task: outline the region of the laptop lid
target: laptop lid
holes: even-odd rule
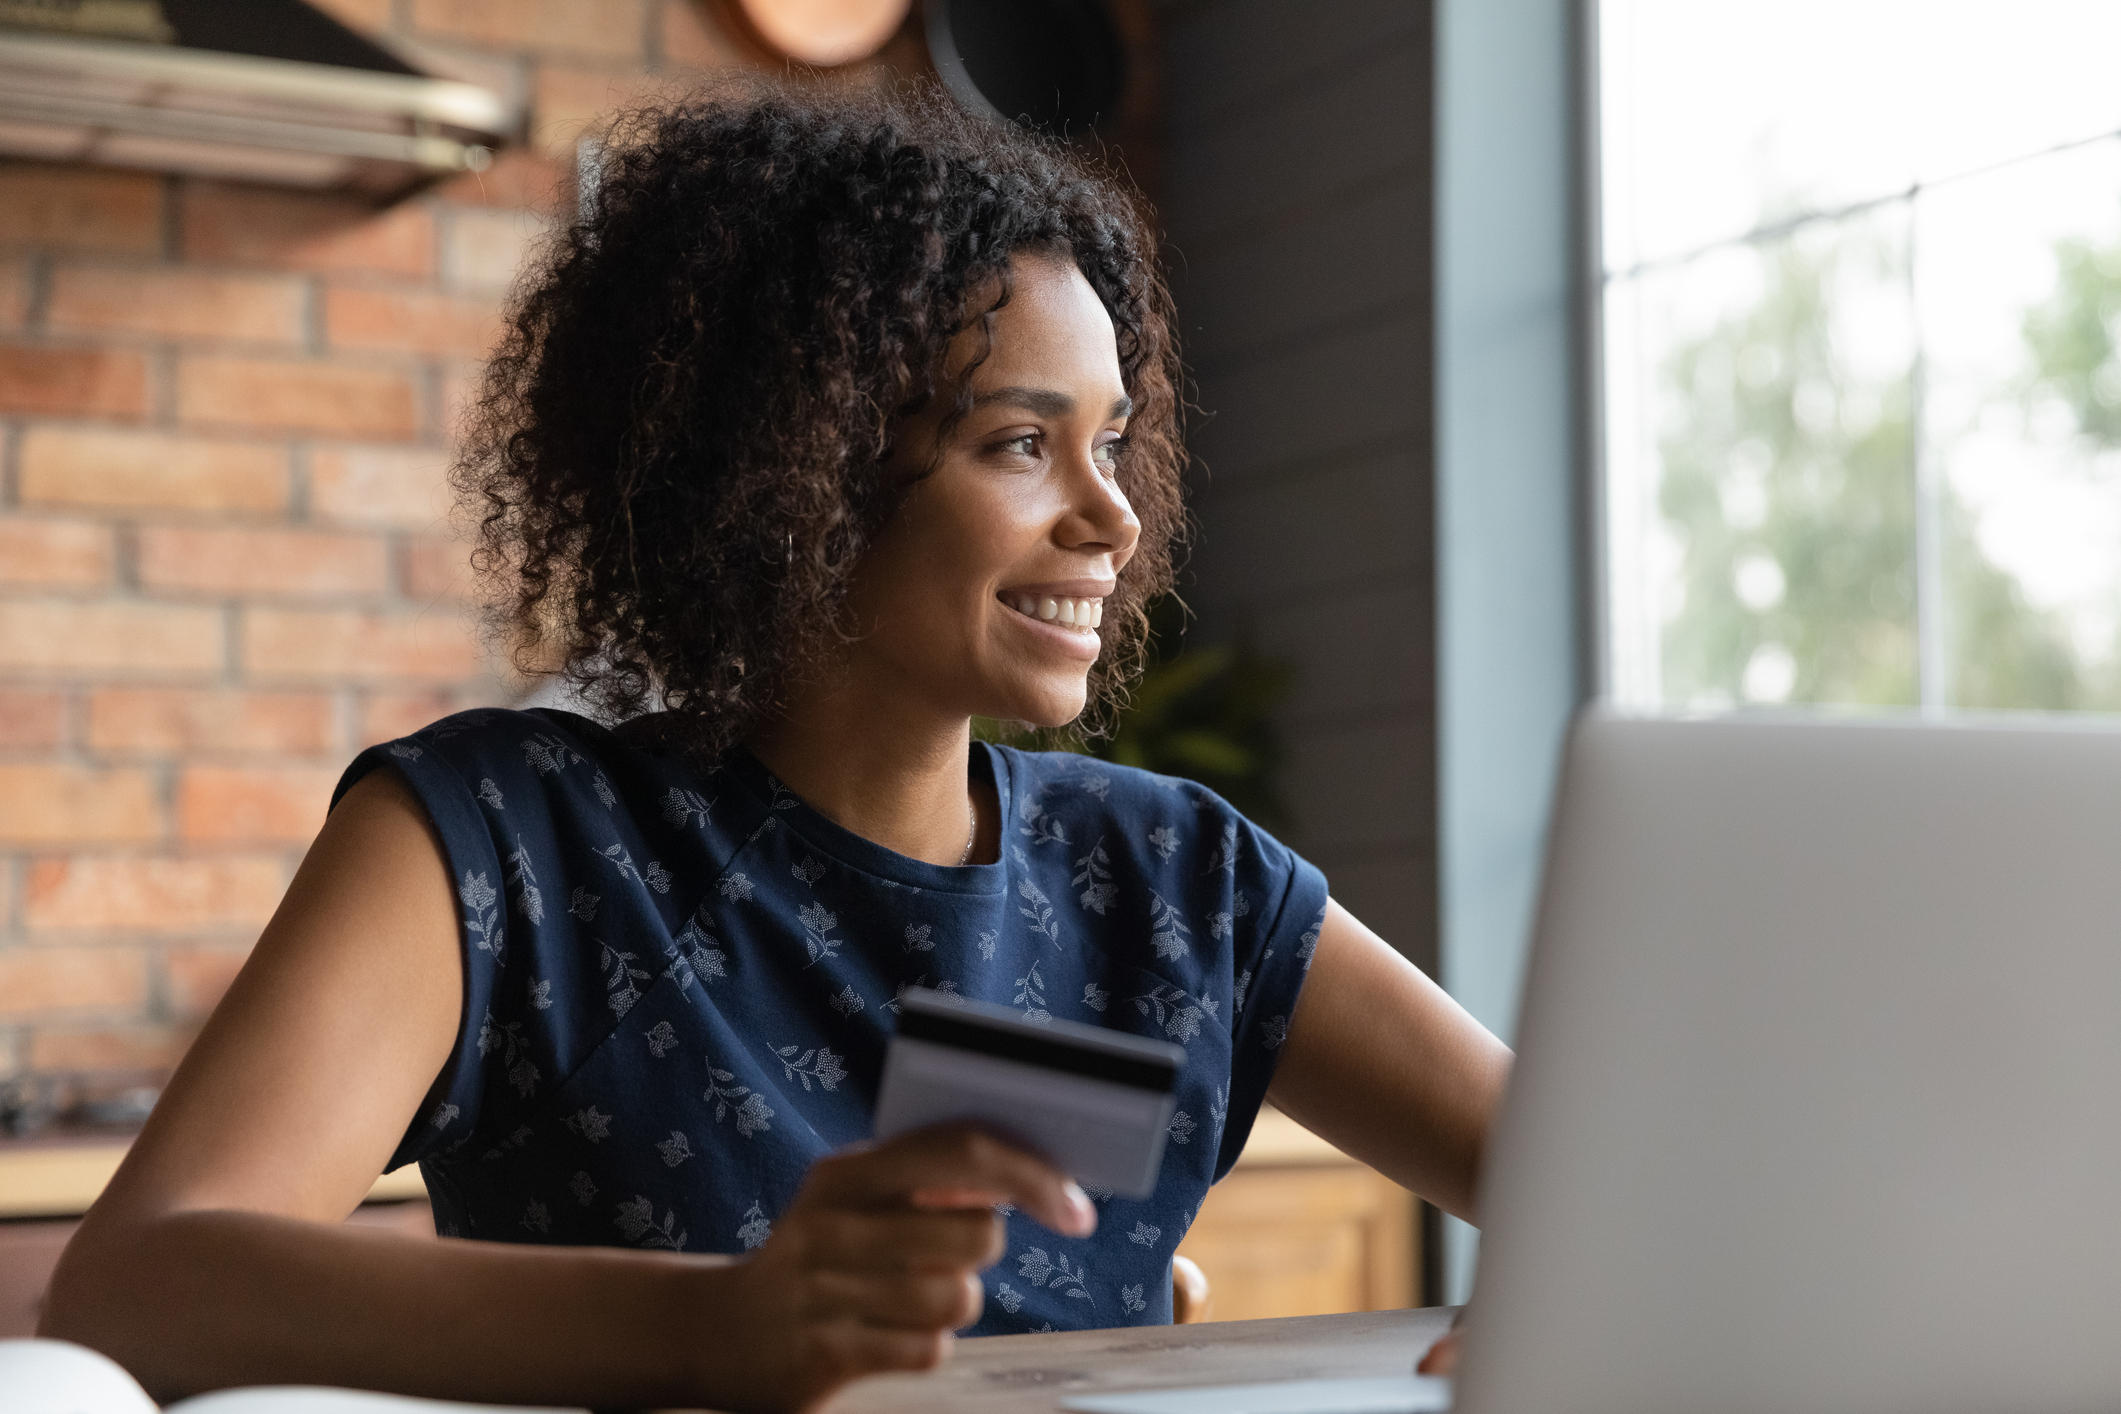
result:
[[[1521,1056],[1487,1171],[1483,1248],[1457,1399],[1462,1414],[1739,1414],[1755,1410],[2055,1412],[2121,1405],[2121,730],[2059,721],[1636,720],[1590,713],[1576,727],[1565,759],[1520,1032]]]

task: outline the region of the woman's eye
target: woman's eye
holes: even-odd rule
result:
[[[1093,450],[1093,459],[1101,464],[1110,465],[1116,464],[1125,445],[1125,438],[1117,438],[1111,441],[1100,444]]]
[[[1001,449],[1008,452],[1013,452],[1027,457],[1035,455],[1039,438],[1037,434],[1027,434],[1001,444]]]

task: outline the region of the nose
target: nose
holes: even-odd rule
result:
[[[1113,555],[1115,572],[1130,558],[1141,533],[1141,524],[1117,479],[1085,453],[1069,478],[1069,506],[1054,530],[1060,547],[1079,553]]]

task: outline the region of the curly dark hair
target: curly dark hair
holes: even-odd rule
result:
[[[1098,731],[1141,666],[1148,634],[1147,604],[1169,590],[1184,528],[1181,370],[1147,205],[1121,177],[1061,143],[963,111],[934,86],[863,90],[752,80],[622,118],[605,147],[594,195],[519,286],[451,479],[478,524],[476,562],[492,593],[491,624],[524,670],[560,673],[603,715],[629,719],[660,699],[662,739],[711,762],[763,720],[845,635],[848,577],[897,500],[884,472],[900,420],[938,397],[946,346],[1008,300],[1010,256],[1035,250],[1074,262],[1110,312],[1133,416],[1116,475],[1143,526],[1137,549],[1106,604],[1105,649],[1092,671],[1085,729]],[[945,424],[969,411],[971,392],[962,381]]]

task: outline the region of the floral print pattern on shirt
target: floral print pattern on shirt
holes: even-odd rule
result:
[[[764,1245],[816,1158],[869,1135],[883,1055],[909,985],[1011,1006],[1036,1024],[1058,1017],[1176,1042],[1187,1051],[1157,1191],[1140,1202],[1097,1193],[1101,1227],[1088,1239],[1064,1238],[1009,1210],[1008,1256],[984,1275],[990,1301],[971,1335],[1168,1322],[1171,1256],[1210,1186],[1236,1160],[1270,1080],[1323,917],[1327,889],[1321,874],[1199,785],[1077,757],[974,744],[968,771],[995,788],[1004,829],[997,863],[951,868],[899,857],[819,816],[741,749],[708,774],[565,711],[461,713],[356,759],[338,794],[381,765],[399,770],[432,818],[455,881],[467,981],[460,1041],[392,1160],[422,1164],[440,1230],[471,1239],[742,1253]]]

